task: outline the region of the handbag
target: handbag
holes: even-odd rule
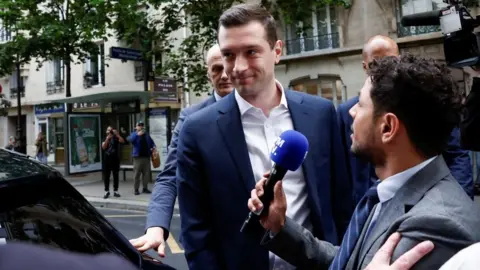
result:
[[[161,162],[160,163],[160,158],[159,153],[155,148],[152,152],[151,158],[152,164],[154,168],[158,168],[159,167]]]

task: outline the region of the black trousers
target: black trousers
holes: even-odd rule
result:
[[[115,157],[105,156],[105,166],[103,171],[104,173],[104,179],[105,191],[109,191],[110,181],[110,175],[112,172],[113,176],[113,181],[114,191],[118,191],[119,183],[119,174],[120,162],[119,158]]]

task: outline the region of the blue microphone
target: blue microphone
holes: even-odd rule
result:
[[[258,221],[260,216],[267,216],[270,202],[274,199],[274,187],[277,182],[283,179],[287,172],[288,171],[296,171],[302,164],[308,152],[309,145],[306,137],[298,131],[292,130],[288,130],[283,132],[276,141],[272,150],[271,149],[270,158],[274,163],[272,167],[268,178],[264,185],[264,193],[260,198],[264,208],[256,213],[250,212],[243,225],[240,231],[243,232],[252,218]]]

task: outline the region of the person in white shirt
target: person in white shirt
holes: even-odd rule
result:
[[[335,108],[332,102],[320,97],[285,89],[275,77],[275,65],[279,63],[283,48],[283,42],[277,38],[275,19],[263,8],[258,5],[243,4],[234,6],[224,12],[219,20],[218,41],[223,57],[225,71],[235,87],[235,91],[214,104],[186,118],[179,137],[177,152],[177,181],[182,231],[182,239],[189,268],[206,270],[213,269],[241,270],[296,269],[260,246],[262,228],[255,222],[244,232],[239,231],[249,212],[245,202],[249,197],[249,192],[263,173],[271,168],[270,152],[279,135],[284,131],[293,129],[305,135],[309,142],[309,152],[301,168],[287,173],[285,177],[285,188],[288,204],[287,214],[318,237],[332,243],[340,243],[353,209],[352,197],[344,194],[352,194],[339,132]]]

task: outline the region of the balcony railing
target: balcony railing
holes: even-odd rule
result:
[[[17,88],[11,88],[10,91],[10,98],[13,99],[17,98]],[[21,97],[25,97],[25,89],[23,86],[20,91],[20,93]]]
[[[48,95],[59,93],[63,93],[64,91],[64,81],[62,80],[56,80],[58,81],[47,82],[46,85],[46,91]]]
[[[331,33],[331,34],[315,36],[311,37],[305,37],[296,39],[288,40],[286,42],[287,51],[287,55],[299,54],[303,52],[320,50],[327,49],[335,48],[339,48],[340,44],[339,39],[339,33]]]
[[[404,27],[401,23],[397,23],[397,34],[399,38],[402,37],[417,35],[431,33],[437,32],[441,30],[440,26],[420,26]]]

